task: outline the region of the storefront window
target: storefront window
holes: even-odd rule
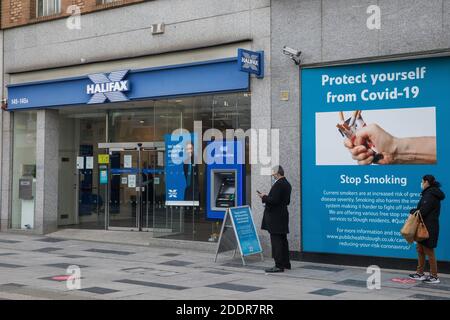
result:
[[[34,229],[34,223],[35,204],[36,184],[36,118],[37,120],[36,112],[14,112],[14,131],[13,154],[13,176],[12,211],[11,228],[16,229]]]
[[[192,180],[191,190],[195,190],[198,195],[198,205],[168,205],[166,190],[166,152],[165,137],[180,129],[194,133],[194,122],[200,125],[202,134],[206,134],[208,129],[213,129],[224,134],[226,129],[241,129],[245,131],[250,128],[250,95],[245,93],[176,98],[148,101],[138,101],[109,105],[100,105],[96,108],[90,107],[89,112],[75,108],[60,110],[60,157],[65,160],[60,163],[60,226],[87,228],[129,229],[151,232],[153,237],[201,241],[216,241],[222,221],[209,218],[207,213],[206,166],[203,161],[192,171],[195,176]],[[247,191],[250,189],[250,166],[247,162],[243,174]],[[108,154],[109,162],[106,166],[98,163],[98,154]],[[115,145],[109,149],[98,149],[98,143],[106,142]],[[244,204],[249,204],[250,197],[248,191],[244,192]],[[87,157],[93,157],[93,168],[87,166]],[[136,143],[145,143],[147,147],[135,150]],[[102,182],[100,170],[106,175],[106,180]],[[208,141],[201,141],[203,151]],[[77,188],[78,192],[70,193],[71,188]],[[248,142],[244,151],[248,155]]]

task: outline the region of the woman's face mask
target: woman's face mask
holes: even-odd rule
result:
[[[421,185],[421,189],[424,190],[425,188],[425,183],[422,179]]]

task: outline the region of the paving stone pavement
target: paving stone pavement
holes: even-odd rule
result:
[[[242,266],[240,259],[232,259],[232,253],[219,255],[218,263],[214,263],[214,256],[210,253],[169,248],[105,243],[4,233],[0,233],[0,299],[28,300],[33,299],[47,300],[52,299],[64,300],[119,299],[159,299],[208,300],[212,299],[225,300],[267,300],[274,299],[293,300],[339,299],[376,300],[388,299],[401,300],[450,300],[450,275],[441,275],[441,285],[393,282],[394,278],[406,279],[409,271],[389,270],[382,270],[381,289],[368,290],[366,283],[368,275],[365,268],[318,264],[307,262],[292,261],[292,270],[279,274],[265,274],[264,269],[273,265],[271,259],[261,260],[257,257],[248,258],[248,266]],[[77,282],[69,277],[79,277],[81,288],[67,287]],[[68,273],[68,268],[75,271],[74,266],[80,268],[80,275]]]

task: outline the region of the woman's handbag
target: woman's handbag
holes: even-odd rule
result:
[[[420,212],[421,211],[417,210],[412,214],[411,213],[405,222],[400,232],[401,234],[405,239],[408,243],[413,243],[415,238],[418,227],[418,224]]]
[[[429,238],[429,233],[423,220],[422,216],[419,211],[418,217],[419,215],[418,225],[414,239],[417,243],[418,242],[425,240]]]

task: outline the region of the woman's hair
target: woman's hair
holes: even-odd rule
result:
[[[434,176],[432,175],[424,175],[422,179],[423,179],[423,180],[428,182],[430,186],[439,187],[442,185],[437,181],[436,180]]]

